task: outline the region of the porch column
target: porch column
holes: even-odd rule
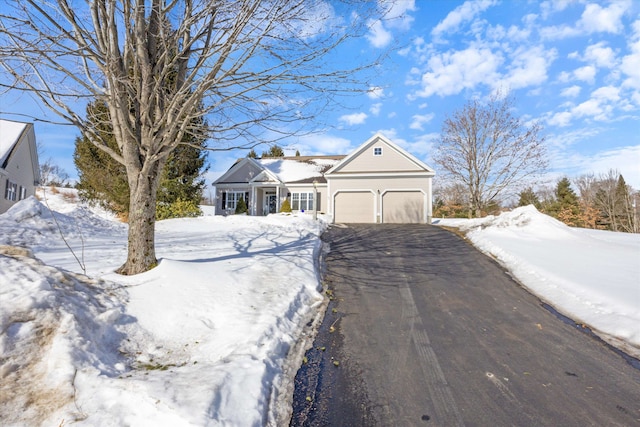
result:
[[[280,186],[276,186],[276,201],[277,199],[276,206],[276,213],[279,213],[280,211],[280,204],[281,206],[280,197]]]
[[[257,215],[257,206],[256,202],[257,198],[257,193],[255,185],[250,187],[251,190],[251,194],[250,215],[254,216]]]

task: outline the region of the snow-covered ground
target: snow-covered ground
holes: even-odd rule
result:
[[[126,226],[70,201],[72,191],[61,190],[69,195],[47,193],[47,201],[79,263],[62,240],[50,210],[34,198],[27,199],[0,216],[0,246],[0,263],[0,423],[4,426],[54,426],[65,425],[112,426],[247,426],[276,425],[288,415],[296,366],[287,354],[299,352],[298,365],[303,352],[295,347],[306,323],[316,314],[322,301],[316,265],[323,223],[313,222],[310,216],[275,215],[263,218],[239,216],[168,220],[157,223],[157,255],[161,260],[158,267],[142,275],[125,277],[111,273],[126,259]]]
[[[70,189],[56,195],[47,190],[47,201],[55,217],[42,202],[30,197],[0,217],[0,419],[3,426],[55,426],[76,424],[83,426],[250,426],[277,425],[288,416],[293,374],[303,355],[298,339],[305,332],[304,325],[317,314],[322,303],[316,261],[321,247],[318,237],[327,223],[311,221],[310,216],[272,215],[263,218],[239,216],[168,220],[157,223],[157,254],[161,260],[158,267],[141,275],[125,277],[112,273],[126,258],[126,227],[106,213],[77,204]],[[569,228],[529,207],[481,220],[440,220],[439,224],[460,227],[475,245],[504,263],[523,284],[566,315],[589,325],[628,351],[640,354],[640,236]],[[59,227],[73,252],[68,249],[60,235]]]
[[[532,206],[526,206],[500,215],[470,220],[448,219],[433,221],[437,224],[459,228],[478,249],[496,259],[507,268],[519,282],[558,311],[576,322],[587,325],[602,338],[636,357],[640,357],[640,234],[619,233],[569,227],[551,217],[540,213]]]

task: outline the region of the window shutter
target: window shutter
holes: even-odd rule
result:
[[[226,198],[227,194],[224,190],[222,193],[222,204],[221,209],[226,209]]]

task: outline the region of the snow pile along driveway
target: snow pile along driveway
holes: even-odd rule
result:
[[[54,214],[34,198],[21,202],[0,218],[0,302],[0,417],[3,425],[200,426],[251,426],[274,425],[291,410],[279,403],[292,391],[286,381],[287,355],[322,300],[314,263],[320,247],[319,235],[324,225],[305,216],[272,216],[261,218],[242,216],[168,220],[157,223],[158,267],[147,273],[126,277],[111,273],[126,258],[126,227],[56,195],[47,195]],[[76,260],[62,241],[53,214],[80,262]],[[83,276],[80,264],[85,266],[88,276]]]
[[[440,224],[456,226],[467,233],[467,238],[482,251],[496,258],[525,286],[560,312],[577,322],[586,324],[604,339],[636,357],[640,357],[640,235],[569,227],[558,221],[537,211],[534,206],[525,206],[495,217],[461,221],[441,220]]]

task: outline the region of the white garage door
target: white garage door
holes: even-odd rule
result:
[[[371,223],[375,222],[374,207],[374,194],[371,192],[340,192],[335,196],[334,203],[334,221],[337,223]]]
[[[382,200],[382,223],[424,223],[424,207],[425,197],[423,193],[419,191],[392,191],[384,193]]]

